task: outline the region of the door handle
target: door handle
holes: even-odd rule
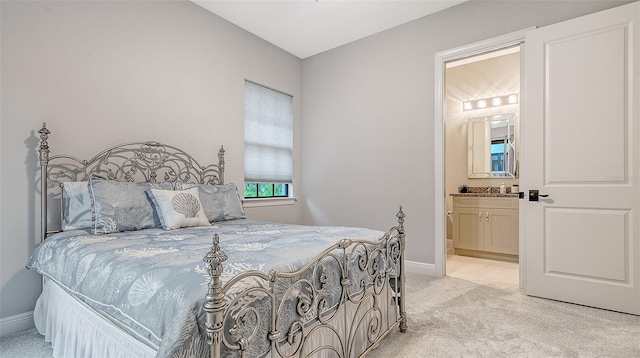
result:
[[[489,212],[486,212],[486,220],[488,223],[489,219]]]
[[[478,216],[479,214],[479,221],[482,221],[482,212],[479,212]]]
[[[539,197],[541,197],[545,198],[549,196],[548,194],[539,194],[539,190],[529,190],[529,201],[539,201]]]

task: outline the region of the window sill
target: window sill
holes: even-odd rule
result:
[[[270,206],[293,205],[297,199],[296,197],[282,197],[280,198],[268,198],[250,199],[246,199],[242,200],[243,202],[243,207],[246,208],[259,207]]]

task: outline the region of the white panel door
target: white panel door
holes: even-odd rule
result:
[[[525,199],[521,202],[523,242],[525,246],[525,292],[531,295],[640,315],[640,38],[640,1],[531,31],[526,35],[524,117],[522,123],[522,159],[521,186],[525,191]],[[528,194],[533,188],[548,196],[537,201],[529,201]]]

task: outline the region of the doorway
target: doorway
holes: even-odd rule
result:
[[[447,156],[450,149],[447,143],[447,134],[450,128],[447,123],[449,106],[456,105],[450,103],[446,89],[446,77],[447,65],[455,63],[464,65],[493,57],[503,51],[519,54],[520,45],[524,42],[525,33],[531,29],[523,30],[436,54],[436,104],[435,139],[436,167],[442,175],[436,175],[435,182],[436,197],[434,211],[437,217],[442,219],[437,221],[434,229],[435,245],[435,259],[436,273],[444,276],[447,272],[447,257],[451,250],[446,239],[452,238],[451,217],[452,207],[450,194],[458,192],[457,187],[463,184],[470,186],[491,186],[492,191],[498,190],[503,181],[509,188],[518,181],[505,178],[468,179],[466,146],[458,155],[462,157],[455,160],[463,166],[456,165],[458,173],[456,177],[460,178],[464,177],[464,181],[454,184],[446,178],[452,175],[448,173],[450,169]],[[450,270],[460,272],[460,267],[475,265],[476,271],[481,271],[489,274],[493,271],[500,271],[500,266],[509,266],[509,262],[500,262],[492,259],[491,254],[481,258],[465,257],[454,255],[450,263]],[[465,112],[463,108],[464,102],[470,102],[482,99],[488,99],[516,93],[519,98],[522,94],[521,87],[509,93],[491,93],[492,81],[488,81],[484,90],[477,93],[468,93],[455,99],[459,105],[459,112]],[[520,264],[510,266],[511,273],[517,272],[517,286],[524,287],[522,260],[516,259]],[[466,127],[457,126],[459,140],[467,140]],[[468,118],[474,117],[477,112],[470,111],[461,117]],[[519,118],[519,107],[513,107],[508,108],[516,113]],[[522,83],[522,76],[518,72],[518,83]],[[516,232],[516,242],[519,243],[520,235]],[[520,248],[517,255],[511,255],[517,257],[522,257]],[[518,214],[516,214],[516,223],[520,222]],[[486,184],[489,182],[498,184]]]
[[[520,86],[520,44],[445,63],[445,198],[447,214],[446,235],[447,239],[446,274],[452,277],[519,288],[518,248],[519,244],[517,157],[519,152]]]

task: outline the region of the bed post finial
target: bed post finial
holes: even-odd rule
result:
[[[222,283],[220,278],[223,271],[223,267],[222,263],[229,258],[219,247],[219,235],[216,233],[213,238],[213,244],[211,249],[206,255],[203,260],[206,264],[209,276],[208,290],[203,308],[206,314],[206,324],[207,342],[211,347],[211,358],[220,358],[221,354],[222,335],[224,314],[226,303],[222,289]]]
[[[40,135],[40,139],[41,141],[39,150],[40,156],[40,161],[41,165],[47,165],[48,163],[49,150],[48,141],[48,137],[51,132],[46,128],[46,122],[43,122],[42,127],[38,132]]]
[[[400,205],[398,213],[397,212],[396,216],[398,219],[398,223],[399,223],[398,227],[399,231],[401,231],[404,235],[404,219],[406,215],[404,213],[401,205]]]
[[[225,161],[224,157],[225,153],[225,149],[222,145],[218,153],[218,155],[219,161],[218,166],[220,170],[220,183],[218,184],[225,184],[224,179],[224,173]]]

